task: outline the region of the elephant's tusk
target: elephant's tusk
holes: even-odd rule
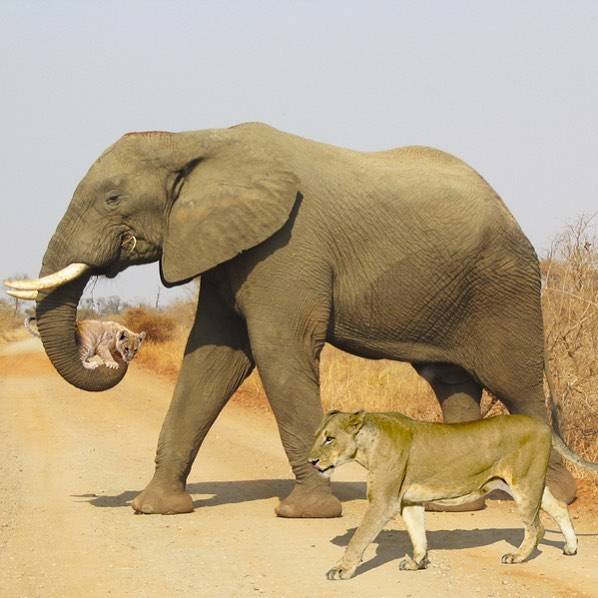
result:
[[[38,279],[26,280],[7,280],[3,283],[10,288],[24,291],[50,289],[60,286],[77,278],[90,269],[89,265],[82,263],[72,263],[64,268],[54,273]]]
[[[24,300],[37,300],[38,291],[11,290],[7,290],[6,293],[11,296],[17,299]]]

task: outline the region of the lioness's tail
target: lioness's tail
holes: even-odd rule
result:
[[[33,316],[30,316],[24,319],[24,325],[31,334],[37,337],[41,337],[38,331],[31,326],[31,322],[35,321],[37,317]]]
[[[551,416],[553,432],[552,437],[552,443],[555,450],[562,456],[582,468],[598,473],[598,463],[594,463],[583,459],[568,447],[565,443],[562,437],[559,424],[555,390],[553,381],[548,364],[548,356],[545,351],[545,372],[551,408]]]

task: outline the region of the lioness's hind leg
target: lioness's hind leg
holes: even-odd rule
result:
[[[399,566],[401,570],[412,570],[425,569],[429,562],[427,555],[427,542],[425,530],[425,506],[406,506],[402,508],[401,514],[413,546],[413,559],[407,555],[400,563]]]
[[[566,504],[561,502],[555,498],[547,486],[546,486],[543,493],[541,507],[545,512],[549,514],[559,527],[565,538],[565,545],[562,553],[568,555],[575,555],[577,552],[577,539],[569,514],[568,509]]]
[[[92,361],[93,355],[92,351],[84,347],[80,347],[79,354],[80,360],[84,368],[89,369],[96,369],[99,365],[97,361]]]
[[[504,554],[500,561],[507,564],[524,562],[529,557],[544,535],[544,529],[539,519],[540,498],[533,488],[518,488],[510,484],[512,494],[516,503],[524,524],[524,537],[522,542],[515,552]]]

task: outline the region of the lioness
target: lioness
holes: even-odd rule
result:
[[[355,460],[368,470],[368,508],[361,524],[354,534],[341,561],[327,573],[328,579],[348,579],[353,576],[366,548],[376,537],[388,520],[400,512],[413,545],[413,559],[408,556],[400,562],[400,570],[425,569],[428,563],[424,518],[424,503],[431,501],[446,505],[455,505],[482,497],[494,489],[503,489],[512,495],[519,509],[525,528],[524,539],[516,551],[502,555],[502,563],[519,563],[528,558],[544,534],[539,517],[540,507],[556,521],[565,538],[564,554],[573,555],[577,549],[577,539],[569,517],[567,506],[556,499],[544,484],[551,446],[551,429],[539,420],[523,415],[500,416],[472,422],[447,424],[419,422],[397,413],[368,413],[361,411],[352,414],[333,411],[325,415],[308,459],[322,475],[328,476],[340,465]]]

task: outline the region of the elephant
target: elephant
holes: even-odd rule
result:
[[[512,411],[547,420],[543,380],[549,366],[545,358],[539,262],[533,247],[499,196],[477,172],[456,157],[432,148],[416,146],[366,153],[311,141],[257,122],[225,128],[174,133],[158,131],[127,133],[100,156],[81,181],[44,254],[39,280],[10,282],[14,296],[35,299],[39,331],[50,362],[69,383],[88,391],[100,391],[118,384],[127,368],[85,370],[78,361],[74,330],[78,302],[90,275],[113,277],[129,266],[158,261],[162,283],[173,287],[200,276],[200,298],[173,397],[159,436],[153,478],[131,504],[138,513],[183,513],[194,509],[185,484],[200,445],[225,404],[252,370],[257,366],[296,482],[290,494],[277,505],[276,514],[283,517],[329,517],[341,515],[341,505],[328,484],[306,460],[322,414],[319,389],[319,355],[326,342],[360,357],[408,362],[432,385],[447,423],[479,419],[482,390],[486,387]],[[547,481],[554,495],[568,503],[575,497],[575,482],[553,449]],[[560,454],[569,451],[557,436]]]

